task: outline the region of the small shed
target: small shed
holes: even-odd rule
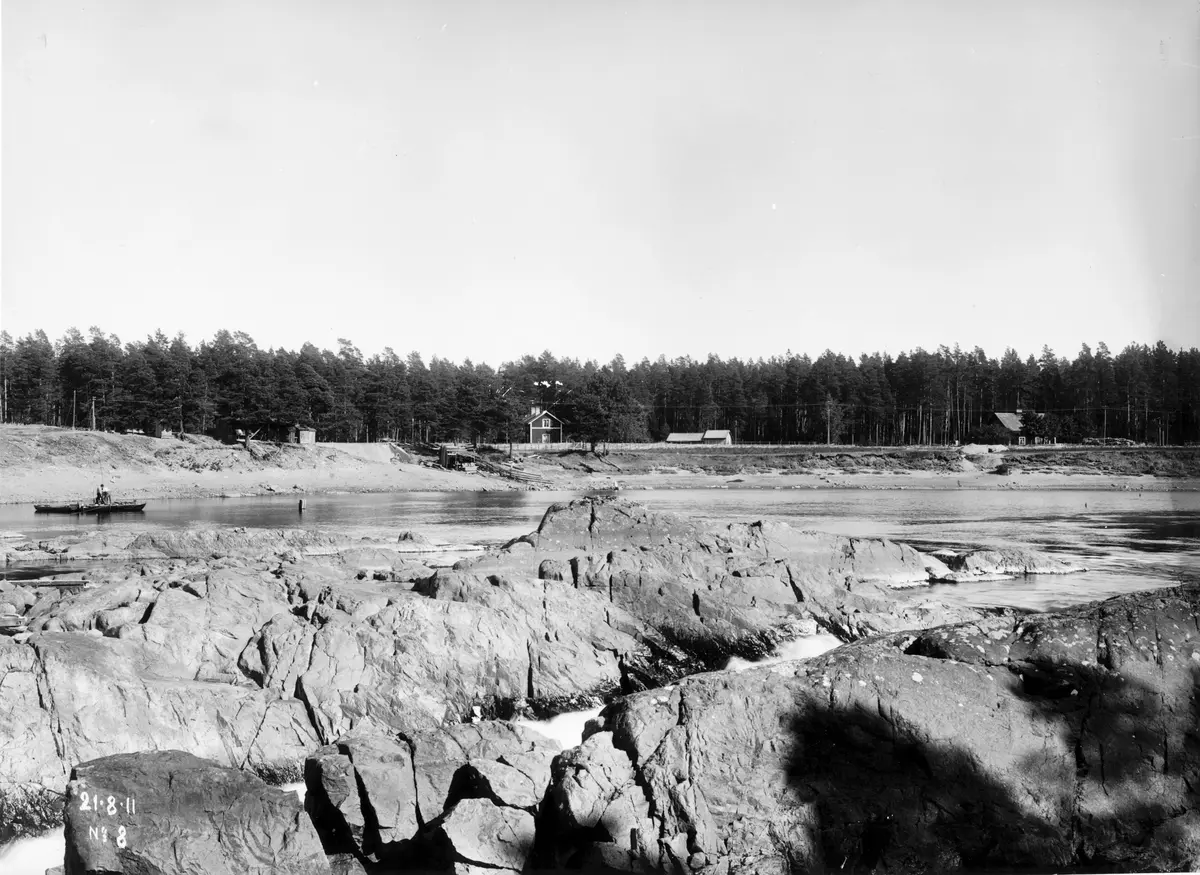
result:
[[[316,433],[315,429],[303,427],[298,424],[292,427],[289,437],[289,442],[304,445],[315,445],[316,441]]]
[[[529,437],[529,443],[533,444],[542,443],[560,443],[563,439],[563,423],[559,417],[547,410],[543,410],[540,406],[532,406],[526,421]]]
[[[732,445],[731,431],[724,429],[709,429],[704,432],[701,442],[704,444],[719,445]]]

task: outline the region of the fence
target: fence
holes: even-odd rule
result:
[[[629,450],[658,450],[665,449],[685,451],[701,450],[706,451],[806,449],[828,449],[839,450],[856,449],[857,445],[846,444],[780,443],[749,443],[719,444],[648,442],[601,442],[596,445],[598,451]],[[560,452],[572,450],[591,451],[591,442],[562,442],[560,443],[512,443],[511,448],[514,453],[547,452]],[[506,443],[480,443],[478,447],[485,447],[507,453],[510,445]]]

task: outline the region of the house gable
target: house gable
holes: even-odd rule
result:
[[[550,427],[562,427],[562,420],[550,411],[542,411],[540,412],[529,415],[526,420],[526,425],[532,426],[535,420],[547,417],[551,418],[555,421],[556,425]]]

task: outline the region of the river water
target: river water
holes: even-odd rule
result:
[[[932,597],[959,604],[1012,606],[1038,610],[1053,609],[1133,590],[1174,584],[1200,573],[1200,493],[1060,490],[763,490],[724,488],[720,489],[635,491],[620,494],[651,508],[718,523],[774,519],[802,528],[860,537],[886,537],[925,550],[1025,544],[1075,560],[1090,570],[1079,574],[1031,577],[999,582],[931,586],[927,592]],[[549,504],[579,497],[582,493],[528,492],[359,494],[307,496],[303,515],[294,496],[184,500],[150,500],[144,513],[100,518],[34,514],[30,505],[0,505],[0,530],[38,538],[102,529],[180,528],[197,524],[260,527],[337,528],[357,535],[393,538],[398,530],[413,530],[443,543],[495,545],[535,529]],[[22,572],[12,566],[3,573],[13,576]]]
[[[1026,545],[1079,561],[1090,570],[1072,575],[1026,577],[997,582],[929,586],[925,594],[943,601],[976,606],[1002,605],[1046,611],[1116,594],[1200,579],[1200,492],[928,490],[759,490],[724,488],[703,490],[662,490],[621,493],[622,497],[698,520],[721,523],[777,520],[799,527],[858,537],[887,537],[924,550]],[[369,494],[306,496],[307,509],[300,515],[297,496],[150,501],[142,514],[106,518],[35,515],[30,505],[0,505],[0,531],[36,539],[103,529],[183,528],[195,524],[282,528],[335,528],[364,536],[394,537],[401,530],[416,531],[442,543],[492,546],[535,529],[549,504],[579,497],[582,493],[500,492]],[[37,875],[62,861],[63,835],[59,832],[0,848],[0,870],[8,875]],[[559,717],[538,726],[566,745],[577,743],[584,723],[595,711]],[[797,644],[779,658],[816,655],[837,643],[823,635]],[[14,576],[34,570],[11,566],[0,573]]]

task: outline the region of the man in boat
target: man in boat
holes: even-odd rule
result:
[[[111,504],[111,496],[105,488],[103,482],[99,487],[96,493],[95,503],[98,505],[106,505]]]

